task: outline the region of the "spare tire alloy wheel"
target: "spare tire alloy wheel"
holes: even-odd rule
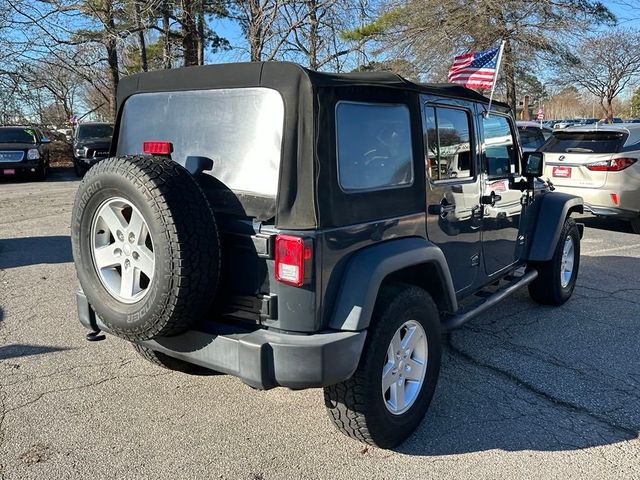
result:
[[[95,213],[91,229],[93,263],[101,283],[114,298],[124,303],[134,303],[141,300],[148,293],[154,276],[155,266],[155,257],[152,238],[146,221],[138,209],[130,201],[116,196],[104,202]]]
[[[199,183],[184,167],[169,159],[146,156],[122,156],[103,160],[89,170],[80,184],[73,209],[71,230],[74,261],[82,290],[102,323],[109,332],[135,342],[182,333],[207,316],[216,295],[220,266],[220,242],[214,214]]]

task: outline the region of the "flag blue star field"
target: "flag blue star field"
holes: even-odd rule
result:
[[[496,73],[497,64],[500,51],[500,46],[486,51],[468,53],[454,57],[454,62],[452,66],[449,70],[448,78],[449,82],[459,84],[469,88],[485,89],[492,88]]]

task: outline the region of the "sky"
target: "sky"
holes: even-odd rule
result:
[[[620,26],[632,28],[640,28],[640,0],[628,0],[624,2],[615,2],[604,0],[603,2],[618,18]],[[635,8],[630,5],[635,3],[636,4]]]
[[[220,63],[244,61],[249,61],[249,55],[246,49],[246,43],[238,26],[235,22],[227,19],[215,19],[210,22],[210,27],[219,35],[227,39],[234,48],[230,51],[226,52],[213,53],[209,52],[207,56],[208,63]],[[609,8],[618,19],[618,24],[620,27],[640,29],[640,0],[601,0],[603,4]],[[636,4],[635,9],[633,4]]]

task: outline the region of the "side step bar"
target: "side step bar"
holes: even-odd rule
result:
[[[509,284],[486,297],[483,301],[469,310],[456,314],[445,319],[442,324],[443,331],[449,331],[458,328],[473,318],[495,305],[521,288],[529,284],[539,276],[537,270],[531,270]]]

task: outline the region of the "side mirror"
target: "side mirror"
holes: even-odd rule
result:
[[[528,152],[524,154],[525,167],[524,170],[524,176],[528,178],[534,178],[542,176],[544,169],[544,157],[543,153],[539,152]]]
[[[47,137],[42,137],[41,139],[41,143],[43,144],[47,144],[51,142],[51,140]]]

